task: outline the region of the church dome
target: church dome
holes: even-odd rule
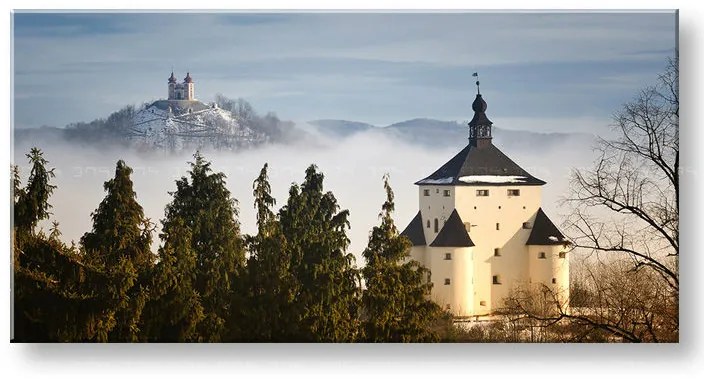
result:
[[[481,95],[482,94],[477,94],[476,98],[472,104],[472,108],[474,112],[485,112],[487,108],[487,104],[483,99]]]
[[[171,76],[168,79],[168,83],[176,83],[177,80],[176,79],[172,70]]]
[[[191,78],[190,73],[187,73],[187,75],[184,79],[184,82],[187,83],[192,83],[193,81],[192,76]]]

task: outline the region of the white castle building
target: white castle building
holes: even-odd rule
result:
[[[547,183],[528,173],[492,144],[492,123],[485,114],[487,104],[478,93],[472,105],[475,115],[469,123],[469,144],[436,171],[418,182],[420,210],[403,232],[412,242],[411,257],[431,270],[432,299],[458,317],[488,315],[502,306],[503,300],[515,287],[543,284],[559,296],[560,301],[566,306],[569,299],[569,261],[566,253],[569,243],[541,208],[541,187]]]

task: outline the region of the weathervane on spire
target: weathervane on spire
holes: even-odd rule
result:
[[[477,87],[477,94],[480,94],[480,90],[479,85],[480,87],[480,83],[478,79],[478,73],[476,72],[475,71],[472,75],[472,76],[477,78],[477,79],[475,83]]]

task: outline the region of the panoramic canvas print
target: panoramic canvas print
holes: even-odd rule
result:
[[[13,12],[12,17],[11,242],[12,342],[609,342],[679,342],[679,92],[677,11],[628,12],[246,12]]]

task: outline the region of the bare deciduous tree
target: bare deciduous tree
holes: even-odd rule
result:
[[[537,303],[535,297],[545,297],[545,293],[515,292],[507,301],[507,312],[518,317],[541,321],[543,328],[563,323],[571,325],[570,337],[574,340],[589,340],[595,333],[630,342],[648,342],[677,341],[679,332],[678,304],[679,294],[679,132],[678,57],[671,59],[656,85],[644,89],[615,115],[613,127],[616,138],[600,139],[597,144],[598,157],[592,169],[573,170],[570,193],[564,202],[573,210],[564,226],[573,243],[574,251],[591,253],[579,284],[583,293],[580,306],[567,309],[554,300],[552,310],[545,310],[544,303]]]

